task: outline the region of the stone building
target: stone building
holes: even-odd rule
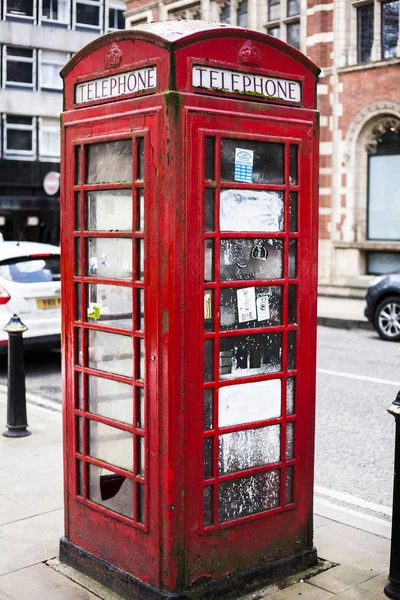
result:
[[[157,0],[127,0],[126,26],[130,27],[154,20],[175,19],[200,19],[217,21],[254,29],[276,36],[300,49],[322,68],[317,91],[319,108],[321,114],[320,179],[320,292],[363,296],[371,275],[400,269],[400,69],[399,0],[230,0]]]

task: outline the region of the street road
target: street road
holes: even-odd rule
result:
[[[393,476],[394,418],[385,411],[400,389],[400,344],[381,341],[373,331],[345,330],[320,327],[318,331],[317,418],[316,438],[315,501],[316,513],[321,514],[389,537]],[[60,353],[56,351],[44,352],[31,352],[26,354],[27,391],[59,404],[61,398]],[[0,384],[6,384],[6,358],[0,359]]]

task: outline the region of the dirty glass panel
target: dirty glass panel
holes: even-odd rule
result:
[[[266,510],[278,507],[280,503],[280,470],[272,470],[267,472],[224,482],[219,484],[218,495],[218,516],[219,522],[223,522],[235,519]]]
[[[213,428],[213,409],[214,405],[213,398],[213,389],[205,389],[204,392],[204,430],[209,430]]]
[[[297,240],[295,239],[290,239],[289,242],[289,269],[288,274],[289,278],[296,278],[297,276]]]
[[[136,470],[138,475],[144,476],[145,470],[145,444],[144,437],[138,434],[137,439],[137,466]]]
[[[283,241],[274,239],[239,239],[221,239],[220,264],[220,281],[251,280],[278,279],[282,277],[283,273]]]
[[[143,282],[144,280],[144,240],[141,238],[136,240],[136,267],[137,271],[136,276],[136,280]]]
[[[213,340],[205,340],[204,345],[204,382],[213,381]]]
[[[272,334],[263,334],[240,336],[225,337],[220,339],[220,347],[219,366],[220,379],[232,379],[242,377],[246,377],[281,371],[281,363],[282,337],[280,333],[274,333]]]
[[[132,289],[127,287],[102,284],[88,284],[86,287],[86,318],[89,323],[93,323],[126,329],[132,329],[133,324],[132,317]]]
[[[88,454],[92,457],[118,467],[131,471],[133,470],[133,456],[132,433],[91,420],[88,420],[88,431],[89,449]]]
[[[203,491],[204,501],[204,526],[207,526],[211,524],[213,519],[212,500],[212,486],[206,486]]]
[[[215,180],[215,138],[210,137],[205,137],[205,178],[207,180]]]
[[[145,359],[144,338],[136,338],[136,379],[140,380],[144,380],[145,374]]]
[[[88,467],[88,483],[89,485],[88,496],[90,500],[128,518],[133,518],[133,481],[121,475],[116,474],[108,469],[89,464]]]
[[[274,425],[272,426],[220,435],[218,439],[218,466],[219,474],[225,474],[265,465],[275,463],[280,461],[280,425]]]
[[[74,195],[75,199],[75,205],[74,210],[75,208],[75,230],[78,231],[80,230],[81,226],[80,201],[81,193],[77,191]]]
[[[80,365],[82,365],[82,353],[81,334],[81,329],[79,328],[75,328],[75,364]]]
[[[145,495],[144,485],[142,484],[136,484],[137,486],[137,521],[143,523],[144,523],[144,514],[145,500],[144,493]]]
[[[215,230],[215,190],[212,188],[206,188],[204,194],[204,231],[209,232]]]
[[[86,183],[91,184],[98,183],[121,182],[128,182],[132,181],[132,145],[131,140],[122,140],[90,144],[86,146],[87,156],[87,164]]]
[[[298,192],[290,192],[289,197],[289,232],[298,232]]]
[[[294,458],[294,422],[288,422],[286,425],[286,460],[290,460]]]
[[[133,395],[132,386],[127,384],[112,380],[88,375],[87,380],[88,411],[92,413],[106,417],[118,421],[130,424],[133,424]]]
[[[287,380],[286,385],[286,411],[287,415],[291,415],[294,414],[295,410],[295,378],[290,376]]]
[[[284,184],[284,145],[277,143],[249,141],[250,140],[221,139],[221,179],[224,181],[243,181],[251,183],[259,183],[280,184]]]
[[[80,372],[76,372],[75,375],[75,406],[76,408],[81,410],[83,405],[82,402],[83,393],[82,384],[82,375]]]
[[[137,144],[137,179],[140,180],[144,180],[144,139],[142,136],[141,138],[137,138],[136,142]]]
[[[220,198],[220,227],[221,231],[237,231],[250,232],[254,231],[265,232],[276,232],[283,231],[284,209],[284,196],[283,192],[273,191],[228,189],[221,191]]]
[[[144,231],[144,189],[140,188],[141,189],[137,189],[136,196],[136,231],[140,231],[140,232]]]
[[[255,382],[224,386],[220,388],[219,393],[218,416],[219,427],[235,426],[236,425],[275,418],[281,416],[281,387],[282,383],[280,379],[273,379],[265,381]]]
[[[128,377],[132,377],[133,373],[132,346],[132,338],[128,336],[105,332],[94,330],[87,330],[88,340],[88,366],[91,368]]]
[[[85,229],[95,231],[132,231],[132,191],[130,190],[112,190],[90,191],[85,194]]]
[[[204,479],[208,479],[212,478],[213,474],[213,438],[205,438],[204,441]]]
[[[82,418],[78,417],[76,417],[76,450],[77,452],[82,454],[83,453],[82,434]]]
[[[77,321],[81,321],[82,316],[82,312],[81,308],[82,308],[81,288],[81,284],[77,283],[76,282],[74,286],[75,288],[75,320]]]
[[[81,183],[81,146],[75,146],[75,184],[78,185]]]
[[[74,239],[75,253],[75,267],[74,269],[75,275],[81,275],[81,238],[77,237]]]
[[[117,238],[89,238],[86,242],[86,275],[90,277],[117,279],[127,280],[132,278],[132,243],[131,239]]]
[[[287,335],[288,335],[288,362],[287,366],[288,370],[292,370],[296,368],[296,331],[289,331]]]
[[[142,288],[137,288],[136,291],[136,303],[137,301],[136,308],[137,316],[136,328],[139,332],[144,330],[144,289]]]
[[[212,332],[214,329],[214,321],[213,317],[214,313],[214,290],[204,290],[204,332]]]
[[[144,389],[140,387],[136,387],[136,427],[140,428],[144,428],[145,424],[145,418],[144,413],[145,409],[144,404]]]
[[[204,282],[210,282],[214,280],[214,240],[210,239],[206,239],[204,243]]]
[[[297,293],[297,286],[293,285],[288,285],[288,324],[295,324],[297,321],[297,303],[296,299]]]
[[[286,468],[285,494],[285,504],[289,504],[293,503],[293,495],[294,473],[294,466],[290,466]]]
[[[77,495],[82,496],[83,496],[83,462],[77,459],[76,464],[76,476],[77,482],[76,480],[77,492],[76,490]]]
[[[290,163],[289,184],[292,185],[298,185],[298,145],[290,145],[289,156]]]
[[[281,286],[272,286],[268,287],[234,288],[221,288],[220,293],[220,330],[226,330],[254,328],[272,326],[281,324],[282,305],[282,290]]]

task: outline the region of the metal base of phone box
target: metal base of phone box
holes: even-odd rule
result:
[[[274,561],[259,567],[215,581],[179,592],[167,592],[145,583],[61,537],[60,544],[60,561],[90,577],[127,600],[211,600],[225,598],[231,600],[259,589],[273,583],[284,580],[288,575],[292,576],[314,566],[318,562],[316,547],[289,557]]]

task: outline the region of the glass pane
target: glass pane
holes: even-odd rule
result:
[[[144,523],[145,498],[145,494],[144,485],[140,484],[137,484],[137,521],[143,523]]]
[[[280,27],[270,27],[272,28],[268,28],[267,31],[268,34],[279,39],[280,37]]]
[[[100,10],[98,6],[94,5],[90,5],[81,3],[76,3],[76,21],[77,25],[86,25],[93,26],[99,28],[99,22]]]
[[[82,461],[77,460],[76,463],[76,474],[77,482],[76,481],[77,488],[77,492],[76,490],[77,495],[82,496],[83,494],[83,465]]]
[[[7,83],[16,83],[33,84],[33,64],[26,62],[20,62],[17,60],[12,60],[8,57],[7,64]]]
[[[213,474],[213,438],[205,438],[204,441],[204,479],[208,479],[212,478]]]
[[[300,1],[298,0],[287,0],[287,15],[288,17],[295,16],[300,14]]]
[[[141,189],[137,189],[136,212],[136,231],[144,231],[144,189],[140,188]]]
[[[288,361],[287,359],[288,364],[287,366],[288,370],[294,370],[296,367],[296,331],[289,331],[288,334]]]
[[[210,137],[205,137],[205,178],[207,180],[215,180],[215,138]]]
[[[82,423],[83,419],[79,417],[76,417],[76,450],[77,452],[82,454],[83,453],[82,432]]]
[[[32,133],[33,132],[29,131],[15,130],[8,128],[7,131],[7,138],[6,142],[8,150],[13,151],[20,151],[33,152]]]
[[[283,274],[283,241],[271,239],[221,239],[220,264],[220,281],[277,279],[281,278]]]
[[[230,189],[221,191],[220,200],[220,227],[221,231],[238,231],[249,232],[253,231],[268,232],[274,232],[283,231],[283,219],[284,209],[283,192],[248,190],[238,190]]]
[[[290,422],[286,424],[286,460],[290,460],[294,458],[294,422]]]
[[[133,377],[132,344],[132,338],[128,336],[93,330],[88,330],[88,367],[106,372],[129,377]]]
[[[214,407],[213,394],[213,389],[205,389],[204,392],[204,425],[203,423],[204,430],[209,430],[213,428],[213,411]]]
[[[371,60],[374,34],[374,4],[373,3],[363,6],[357,7],[357,46],[358,62],[362,62]]]
[[[211,524],[213,519],[212,500],[212,486],[206,486],[203,491],[204,497],[204,526],[207,526]]]
[[[82,354],[81,335],[81,329],[79,328],[75,328],[75,364],[80,365],[82,365]]]
[[[296,278],[297,276],[297,240],[295,239],[290,239],[289,242],[289,265],[288,274],[289,278]]]
[[[145,359],[144,338],[136,338],[136,380],[144,380],[145,376]]]
[[[75,231],[79,231],[81,227],[81,223],[80,202],[80,196],[81,196],[80,192],[76,192],[74,196],[75,196]]]
[[[213,340],[205,340],[204,345],[204,382],[213,381]]]
[[[204,281],[209,282],[213,281],[214,277],[214,240],[210,239],[206,239],[204,247]]]
[[[86,301],[87,305],[86,314],[88,323],[93,323],[126,329],[132,329],[133,324],[132,317],[132,289],[127,287],[102,284],[88,284],[86,287]]]
[[[144,138],[137,138],[137,179],[140,180],[144,180]]]
[[[281,324],[282,298],[282,290],[281,286],[273,286],[269,287],[233,288],[221,288],[220,293],[220,330],[237,329],[243,329],[259,327],[264,327]]]
[[[78,236],[74,241],[75,251],[75,265],[74,272],[75,270],[75,275],[81,275],[81,240]]]
[[[137,271],[136,276],[136,280],[139,281],[143,282],[144,280],[144,239],[140,238],[136,240],[136,250],[137,254],[136,259]]]
[[[220,379],[232,379],[240,377],[246,377],[281,371],[281,365],[282,337],[280,333],[262,334],[242,336],[233,336],[220,339]]]
[[[296,314],[297,316],[297,306],[296,297],[297,287],[293,285],[289,285],[288,288],[288,324],[295,324],[297,321]]]
[[[105,142],[86,145],[87,157],[87,166],[86,183],[90,184],[97,183],[120,182],[132,182],[132,145],[131,140],[117,140],[119,141]]]
[[[298,49],[300,49],[300,24],[301,23],[297,22],[295,23],[291,23],[287,25],[287,43]]]
[[[292,185],[297,185],[298,183],[298,146],[296,145],[290,145],[290,163],[289,184]]]
[[[81,182],[81,146],[75,146],[75,184],[80,184]]]
[[[298,192],[290,192],[289,197],[289,231],[294,232],[298,231]]]
[[[144,395],[144,389],[140,387],[136,387],[136,427],[144,429],[145,425],[145,416]]]
[[[368,239],[383,240],[396,240],[400,239],[400,213],[398,199],[398,191],[400,188],[400,154],[394,154],[392,155],[377,155],[369,157],[368,207]]]
[[[204,290],[204,332],[210,332],[214,330],[214,318],[213,320],[214,312],[214,290]]]
[[[283,144],[230,139],[221,139],[221,179],[224,181],[246,181],[252,183],[267,183],[284,184],[284,161]]]
[[[286,468],[285,494],[285,504],[291,504],[293,501],[293,495],[294,473],[294,466],[290,466]]]
[[[218,517],[220,522],[228,521],[273,508],[278,507],[280,503],[280,470],[273,470],[267,472],[242,478],[224,482],[219,485],[218,496],[219,505],[218,508]]]
[[[94,421],[88,419],[89,455],[112,465],[131,471],[133,470],[133,458],[132,433]]]
[[[295,378],[290,376],[287,380],[286,387],[286,409],[287,415],[291,415],[295,413]]]
[[[81,285],[77,283],[75,283],[75,320],[77,321],[81,321],[81,315],[82,311],[81,310],[82,305],[81,292]]]
[[[86,254],[87,260],[86,275],[93,277],[109,279],[119,279],[126,280],[132,278],[132,243],[131,239],[119,238],[89,238],[86,242]]]
[[[142,436],[137,436],[137,474],[143,476],[144,476],[145,472],[145,444],[144,437]]]
[[[400,4],[399,0],[393,0],[395,1],[383,2],[381,5],[382,16],[381,17],[381,32],[382,54],[382,58],[386,59],[398,56],[397,55],[397,48],[399,32],[399,10]]]
[[[96,503],[106,507],[115,512],[129,518],[133,518],[133,484],[132,480],[117,474],[107,469],[88,464],[89,499]]]
[[[205,188],[204,204],[205,202],[204,209],[204,231],[215,231],[215,202],[214,198],[215,194],[215,190],[212,188]]]
[[[88,411],[117,421],[133,424],[133,397],[132,386],[127,384],[112,380],[88,375],[87,380]]]
[[[372,274],[377,275],[398,272],[396,271],[400,271],[400,253],[396,252],[367,252],[367,270],[368,274]]]
[[[219,454],[218,455],[218,464],[219,474],[225,474],[265,465],[275,463],[280,461],[280,425],[275,425],[251,430],[239,431],[219,436],[218,443]]]
[[[86,220],[85,227],[87,230],[120,231],[132,231],[132,194],[131,190],[104,190],[102,191],[94,191],[86,193],[86,201],[85,205],[86,213]]]
[[[137,319],[136,328],[139,332],[144,330],[144,289],[142,288],[137,288],[136,291],[137,305],[136,303]]]
[[[281,415],[281,379],[270,379],[272,380],[225,386],[220,388],[219,393],[218,416],[219,426],[222,427],[232,426],[275,418]]]
[[[82,405],[83,407],[82,400],[83,393],[82,384],[82,375],[80,372],[76,372],[75,375],[75,407],[78,409],[82,410]]]
[[[269,0],[268,3],[268,21],[279,20],[280,18],[280,11],[281,9],[279,0]]]

